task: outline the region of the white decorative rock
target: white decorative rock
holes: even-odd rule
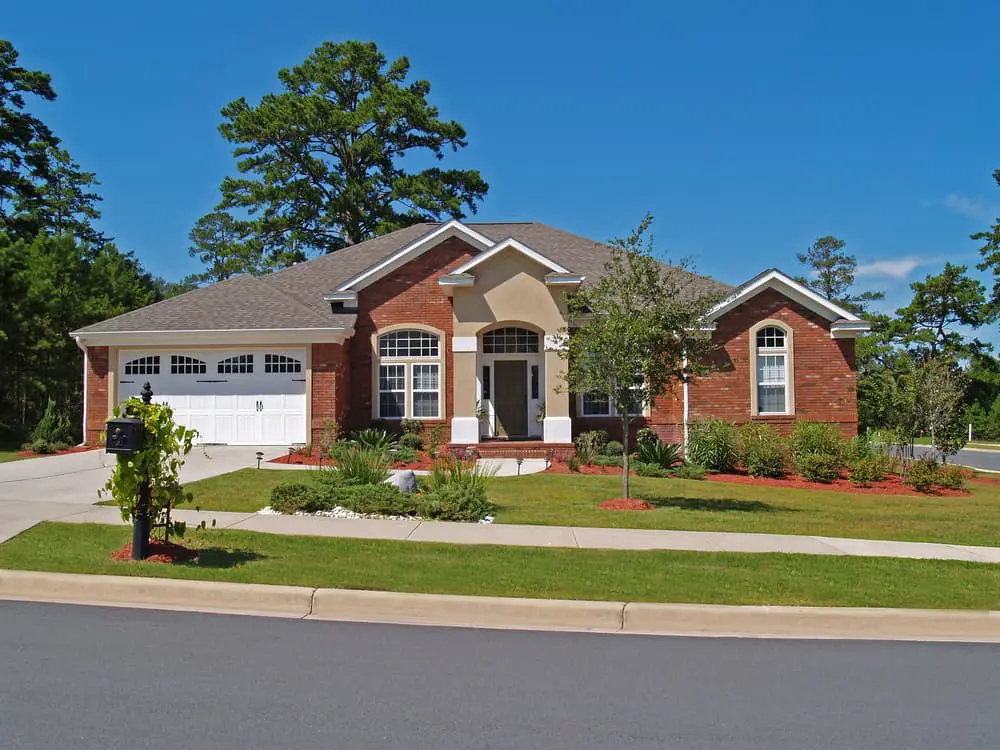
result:
[[[412,470],[403,470],[393,474],[385,480],[385,483],[390,484],[398,488],[402,493],[413,494],[417,492],[417,484],[415,475]]]

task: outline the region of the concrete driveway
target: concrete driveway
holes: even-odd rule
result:
[[[98,491],[106,482],[114,467],[115,457],[99,450],[65,455],[37,458],[0,464],[0,543],[43,520],[56,520],[84,512],[99,499]],[[279,447],[233,446],[210,446],[205,448],[197,447],[189,455],[181,473],[181,482],[191,482],[245,468],[256,466],[256,451],[264,451],[265,460],[282,455],[285,451]]]

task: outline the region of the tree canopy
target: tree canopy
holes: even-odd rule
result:
[[[255,268],[284,266],[317,253],[328,253],[413,223],[474,213],[489,188],[478,171],[436,167],[414,169],[429,157],[436,162],[466,146],[466,132],[458,122],[443,119],[428,99],[432,86],[425,80],[408,81],[411,65],[405,56],[389,62],[373,42],[322,43],[301,65],[279,71],[280,92],[266,94],[256,106],[241,97],[223,107],[220,133],[235,147],[239,177],[226,177],[221,186],[222,199],[216,210],[229,213],[240,248],[225,244],[222,251],[239,259],[232,265],[226,260],[209,267],[225,273],[231,265]]]
[[[1000,218],[999,216],[990,228],[981,232],[971,235],[972,239],[984,242],[979,252],[984,260],[977,266],[981,270],[988,270],[992,272],[993,278],[993,286],[989,301],[994,313],[1000,315]],[[1000,169],[993,172],[994,181],[1000,186]]]
[[[851,290],[855,282],[857,263],[855,257],[846,252],[846,242],[832,236],[825,236],[817,239],[805,252],[796,255],[798,261],[810,269],[810,275],[796,278],[799,282],[814,289],[828,299],[838,303],[855,313],[863,312],[869,303],[884,298],[883,292],[865,291],[854,295]]]

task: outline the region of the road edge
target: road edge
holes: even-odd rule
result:
[[[146,577],[51,573],[0,569],[0,600],[41,602],[292,618],[296,619],[475,628],[610,633],[614,634],[809,639],[838,639],[1000,643],[1000,611],[927,610],[909,609],[669,604],[440,595],[199,581]]]

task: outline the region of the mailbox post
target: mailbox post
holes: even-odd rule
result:
[[[106,453],[117,454],[119,462],[128,460],[130,456],[141,450],[144,440],[144,425],[141,419],[126,416],[109,420],[107,426]],[[140,484],[138,501],[133,519],[132,560],[144,560],[147,554],[150,525],[149,513],[150,497],[150,485],[148,475]],[[150,384],[146,382],[141,392],[141,397],[144,404],[150,404],[153,394]]]

